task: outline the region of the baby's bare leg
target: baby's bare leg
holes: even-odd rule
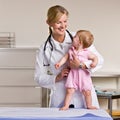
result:
[[[97,107],[93,106],[92,107],[92,102],[91,91],[89,90],[85,90],[87,91],[83,91],[83,95],[84,94],[87,107],[87,109],[97,109]]]
[[[69,109],[69,105],[73,94],[75,91],[75,89],[73,88],[67,88],[65,99],[64,105],[61,109],[60,107],[60,110],[65,110]]]

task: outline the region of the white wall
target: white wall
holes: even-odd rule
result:
[[[66,8],[67,8],[70,13],[69,22],[69,30],[71,31],[75,31],[78,29],[87,29],[91,31],[94,35],[95,37],[95,45],[96,47],[103,56],[105,60],[105,62],[104,67],[100,70],[105,71],[107,71],[120,72],[120,63],[119,65],[120,58],[119,54],[120,34],[120,0],[76,0],[74,1],[66,0],[17,0],[0,0],[0,32],[15,32],[16,34],[16,46],[19,47],[39,47],[42,42],[46,40],[48,33],[48,27],[46,24],[46,16],[47,10],[50,6],[58,4],[62,5]]]

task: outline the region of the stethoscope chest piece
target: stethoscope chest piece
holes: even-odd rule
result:
[[[48,68],[47,73],[49,75],[53,75],[53,74]]]

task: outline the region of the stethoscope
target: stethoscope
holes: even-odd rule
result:
[[[44,46],[43,51],[44,52],[43,59],[43,66],[50,66],[51,58],[53,50],[53,48],[54,48],[52,43],[51,40],[52,33],[51,32],[47,39]],[[48,61],[47,59],[47,64],[45,64],[45,52],[47,47],[46,47],[49,42],[51,48],[50,49],[51,51],[50,56]],[[69,35],[71,39],[72,41],[73,39],[73,37],[71,33],[67,30],[66,30]]]

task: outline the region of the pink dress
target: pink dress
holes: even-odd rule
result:
[[[78,88],[81,93],[83,90],[91,90],[92,88],[92,81],[91,76],[88,70],[84,69],[86,70],[80,69],[71,69],[68,75],[65,86],[68,88],[76,88],[74,89],[78,90]],[[90,52],[86,49],[83,50],[79,52],[75,51],[74,47],[72,47],[69,51],[69,59],[72,59],[72,54],[75,54],[81,62],[89,61],[88,60],[88,55]]]

